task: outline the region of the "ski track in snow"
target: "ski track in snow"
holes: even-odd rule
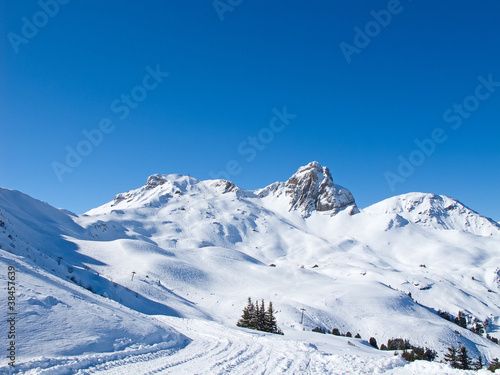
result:
[[[193,340],[184,345],[164,349],[169,343],[115,353],[88,355],[66,358],[41,359],[21,364],[15,372],[7,371],[11,373],[64,375],[68,374],[145,375],[172,374],[186,375],[255,374],[277,375],[284,374],[390,374],[398,375],[409,374],[463,374],[477,374],[478,372],[454,370],[440,363],[431,363],[420,361],[410,364],[405,363],[400,357],[370,355],[332,354],[323,353],[313,344],[289,339],[285,337],[224,327],[216,323],[199,320],[164,317],[157,318]],[[479,374],[487,374],[486,370],[481,370]]]

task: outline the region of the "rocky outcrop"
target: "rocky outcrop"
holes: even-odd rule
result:
[[[289,199],[289,211],[298,210],[303,217],[309,217],[313,211],[316,211],[328,214],[332,216],[347,208],[351,214],[359,212],[354,199],[350,191],[342,186],[334,184],[332,177],[327,167],[323,167],[317,162],[312,162],[307,165],[302,167],[284,183],[274,183],[259,192],[259,197],[265,197],[269,195],[280,197],[282,194]]]

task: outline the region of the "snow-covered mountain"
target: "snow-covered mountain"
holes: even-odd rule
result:
[[[271,195],[274,200],[280,199],[288,201],[289,211],[297,210],[301,213],[302,217],[308,217],[315,211],[330,214],[330,216],[337,214],[340,210],[348,209],[351,214],[359,212],[356,206],[355,201],[350,191],[339,185],[334,184],[332,177],[327,167],[323,167],[317,162],[312,162],[301,168],[285,182],[277,182],[257,192],[260,198]]]
[[[380,215],[397,215],[398,217],[396,225],[405,225],[410,222],[430,228],[435,228],[449,230],[457,230],[471,233],[482,236],[492,236],[499,233],[500,225],[492,220],[481,215],[465,206],[460,202],[453,198],[441,195],[417,193],[411,193],[391,198],[367,208],[368,212]]]
[[[118,351],[146,345],[152,348],[159,341],[169,342],[156,350],[191,347],[183,324],[155,320],[150,315],[165,315],[182,319],[198,319],[233,328],[248,297],[271,299],[278,310],[278,322],[286,337],[313,342],[301,329],[309,331],[315,326],[360,334],[362,339],[351,339],[360,348],[356,355],[385,356],[382,352],[372,353],[365,340],[373,336],[380,344],[399,336],[416,345],[430,347],[441,353],[450,345],[465,345],[473,356],[482,355],[487,361],[500,356],[500,346],[441,317],[438,310],[457,316],[461,310],[468,320],[468,327],[487,320],[486,332],[493,337],[500,337],[500,226],[452,198],[430,194],[413,193],[391,198],[360,211],[350,191],[334,183],[328,168],[313,162],[301,168],[285,182],[277,182],[256,191],[245,190],[226,180],[201,180],[176,174],[150,176],[143,187],[119,194],[110,202],[81,215],[58,209],[15,191],[0,188],[0,262],[18,267],[20,287],[19,304],[25,324],[19,326],[21,338],[36,334],[21,358],[43,367],[45,362],[33,362],[29,353],[48,356],[75,355],[99,351]],[[50,345],[56,338],[50,334],[59,318],[63,321],[60,335],[65,337],[64,345]],[[344,340],[330,335],[326,340]],[[305,317],[300,325],[302,309]]]

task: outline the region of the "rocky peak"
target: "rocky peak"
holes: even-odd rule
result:
[[[221,179],[222,180],[216,180],[213,184],[212,186],[214,187],[223,194],[225,194],[231,192],[237,192],[239,189],[233,182]]]
[[[165,179],[160,175],[159,174],[155,174],[148,177],[145,187],[147,189],[151,189],[156,187],[165,183]]]
[[[346,208],[351,206],[351,212],[354,213],[358,212],[354,199],[349,190],[333,183],[332,177],[327,167],[322,167],[318,162],[314,161],[300,168],[284,185],[285,195],[290,198],[290,210],[300,210],[303,217],[308,217],[315,210],[321,212],[327,212],[333,215]]]
[[[258,196],[263,198],[269,195],[281,200],[285,199],[289,211],[299,211],[303,217],[309,217],[313,211],[321,212],[332,216],[347,208],[351,214],[358,212],[353,196],[347,189],[333,183],[332,177],[328,169],[317,162],[312,162],[301,168],[285,182],[277,182],[259,191]],[[110,207],[120,206],[121,207],[139,207],[163,204],[169,196],[178,196],[188,192],[192,195],[200,195],[207,194],[208,189],[217,194],[235,193],[239,196],[246,196],[251,193],[240,189],[232,182],[224,180],[199,181],[189,176],[173,174],[155,174],[148,177],[146,184],[140,188],[116,195]]]

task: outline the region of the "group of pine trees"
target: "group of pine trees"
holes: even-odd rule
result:
[[[461,347],[458,349],[452,346],[447,348],[448,352],[444,356],[444,360],[449,363],[451,367],[464,370],[478,370],[482,368],[483,364],[482,358],[480,355],[477,362],[473,362],[471,358],[468,355],[467,349],[465,347]]]
[[[265,304],[262,298],[260,305],[257,300],[254,304],[249,296],[247,306],[243,310],[242,318],[237,322],[237,326],[240,327],[246,328],[283,335],[283,333],[277,325],[277,321],[275,317],[276,312],[273,307],[272,302],[269,302],[267,310],[265,308]]]
[[[283,333],[278,327],[272,302],[270,301],[266,310],[264,300],[253,302],[249,296],[247,305],[243,310],[242,318],[236,323],[238,327],[253,329],[283,335]],[[437,355],[436,351],[411,345],[408,340],[398,338],[388,340],[387,346],[383,344],[380,348],[382,350],[403,350],[402,357],[408,361],[421,360],[432,361],[436,359]],[[473,362],[465,347],[456,348],[452,346],[448,348],[448,352],[444,356],[444,361],[450,364],[452,368],[467,370],[478,370],[484,367],[483,361],[480,355],[477,361]],[[493,372],[497,369],[500,369],[500,363],[496,357],[489,365],[488,370]],[[344,335],[336,328],[331,331],[333,335],[352,337],[350,332]],[[457,324],[464,326],[464,314],[459,314],[456,320]],[[331,333],[319,327],[315,327],[312,331],[322,333]],[[375,338],[371,337],[369,342],[373,347],[378,348]],[[355,338],[362,338],[358,333]],[[483,333],[479,330],[478,334]]]
[[[481,336],[485,333],[486,329],[490,323],[488,319],[486,319],[482,322],[478,321],[478,319],[474,317],[470,318],[471,323],[469,325],[470,327],[468,328],[467,319],[465,312],[460,311],[456,317],[449,313],[444,311],[438,310],[438,315],[443,318],[449,321],[458,325],[463,328],[467,329],[476,334]],[[496,338],[486,334],[486,338],[495,343],[499,345],[499,340]]]
[[[337,328],[333,328],[332,331],[328,330],[325,330],[325,329],[318,326],[312,329],[313,333],[314,332],[325,334],[332,334],[336,336],[351,337],[353,337],[351,333],[351,332],[348,331],[348,332],[344,334],[340,332],[341,331]],[[354,337],[360,339],[361,337],[358,332]]]
[[[459,311],[458,316],[455,316],[445,311],[438,310],[438,315],[444,319],[456,324],[463,328],[467,328],[467,320],[465,312],[461,311]],[[484,331],[483,329],[482,331],[483,332],[477,333],[481,335]],[[478,331],[481,331],[481,330],[478,325]],[[482,324],[481,327],[482,329]]]
[[[435,350],[425,347],[426,348],[413,345],[406,339],[398,338],[388,339],[387,345],[383,344],[380,346],[380,350],[389,350],[394,351],[399,350],[403,350],[403,353],[401,355],[404,359],[410,362],[417,360],[435,361],[437,354]]]
[[[459,314],[456,317],[451,314],[444,311],[438,310],[438,315],[445,319],[462,327],[463,328],[468,329],[472,332],[482,337],[485,332],[487,328],[490,324],[490,320],[486,319],[482,322],[478,321],[476,317],[472,317],[471,321],[470,328],[468,328],[467,319],[465,313],[459,310]],[[498,338],[492,337],[487,332],[485,338],[500,346],[500,341]]]

